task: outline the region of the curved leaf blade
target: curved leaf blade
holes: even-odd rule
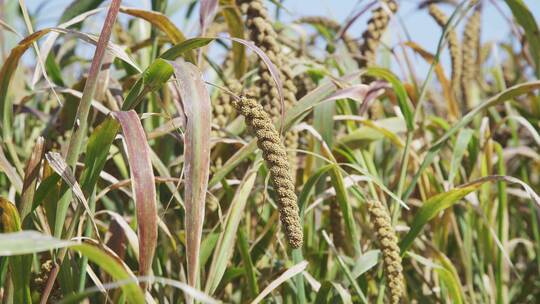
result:
[[[131,176],[132,189],[136,206],[139,240],[139,272],[142,276],[150,274],[157,241],[158,220],[156,196],[155,181],[150,155],[150,148],[147,141],[146,136],[138,116],[135,111],[131,110],[127,112],[119,111],[113,114],[120,124],[122,128]]]

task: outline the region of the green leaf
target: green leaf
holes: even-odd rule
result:
[[[61,70],[55,59],[53,54],[49,53],[46,60],[45,64],[47,71],[48,76],[49,76],[54,83],[59,86],[65,86],[65,85],[62,78],[61,71]]]
[[[64,11],[60,19],[60,23],[63,23],[74,18],[79,15],[90,10],[97,8],[100,4],[104,2],[104,0],[74,0]]]
[[[247,202],[253,188],[259,167],[261,164],[260,158],[253,166],[245,176],[238,188],[227,213],[223,230],[218,241],[208,275],[205,291],[211,295],[215,292],[231,259],[235,245],[235,239],[238,232],[238,228]]]
[[[120,124],[113,118],[109,116],[94,130],[88,140],[85,156],[85,164],[83,173],[81,179],[81,186],[83,193],[87,196],[92,192],[107,159],[107,155],[114,139],[120,128]]]
[[[460,131],[456,140],[454,147],[455,147],[452,156],[450,168],[448,176],[448,180],[451,184],[456,175],[459,168],[464,155],[470,141],[474,133],[473,130],[467,128]]]
[[[191,38],[177,44],[170,48],[162,54],[159,57],[168,60],[174,60],[179,57],[184,55],[185,53],[189,54],[193,50],[205,46],[215,39],[213,38]],[[191,62],[188,56],[187,60]]]
[[[144,295],[136,283],[136,279],[132,273],[124,267],[122,263],[99,247],[88,244],[62,240],[41,234],[35,231],[20,231],[22,232],[0,234],[0,256],[14,256],[24,254],[36,253],[49,250],[67,247],[80,253],[99,266],[117,281],[132,280],[132,282],[121,286],[130,303],[137,303],[144,304]]]
[[[31,301],[30,287],[29,286],[31,266],[31,256],[17,256],[9,258],[9,263],[10,273],[13,285],[13,297],[14,303],[30,303]],[[11,233],[21,231],[21,223],[19,214],[14,204],[0,196],[0,232],[5,233]]]
[[[219,2],[222,12],[224,19],[227,24],[230,36],[242,39],[244,39],[244,23],[242,19],[241,13],[236,3],[236,1],[232,0],[220,0]],[[239,79],[243,76],[246,71],[247,67],[247,60],[245,46],[237,43],[233,43],[232,47],[233,57],[235,76]]]
[[[445,286],[448,291],[449,297],[453,303],[459,304],[463,303],[463,292],[458,273],[452,262],[448,258],[448,257],[439,251],[435,252],[442,266],[434,269],[438,274],[441,281],[443,281]]]
[[[461,120],[456,123],[441,137],[431,146],[420,167],[417,171],[408,187],[403,195],[403,199],[406,200],[413,191],[419,178],[424,171],[432,162],[439,151],[450,137],[470,123],[476,115],[491,107],[502,103],[517,96],[531,92],[540,88],[540,81],[533,81],[513,86],[491,98],[476,107],[464,116],[463,116]]]
[[[540,79],[540,31],[537,22],[529,9],[525,3],[521,0],[505,0],[506,4],[508,5],[512,12],[515,18],[519,25],[524,29],[527,40],[529,46],[529,50],[530,54],[534,61],[536,66],[536,76]]]
[[[412,131],[414,128],[414,117],[412,108],[408,100],[407,94],[405,89],[403,85],[399,79],[390,71],[386,69],[382,68],[373,67],[368,69],[366,73],[369,75],[383,78],[391,84],[398,99],[399,107],[405,119],[408,131]]]
[[[165,15],[159,12],[143,10],[139,9],[131,8],[125,8],[123,7],[119,10],[123,13],[146,20],[147,21],[165,33],[169,39],[173,44],[178,44],[183,42],[187,39],[180,29],[178,29],[174,23]],[[186,55],[188,61],[195,62],[195,56],[193,52],[189,51]]]
[[[428,222],[442,211],[453,205],[468,194],[478,189],[480,185],[474,185],[470,186],[453,189],[447,192],[436,195],[424,202],[421,207],[417,212],[409,231],[400,244],[401,254],[404,255],[423,228]]]
[[[253,264],[249,250],[249,245],[248,240],[244,231],[244,229],[239,229],[238,234],[238,245],[244,266],[246,278],[247,279],[250,292],[252,298],[259,293],[259,288],[257,282],[257,278],[255,272],[255,267]]]
[[[143,76],[143,81],[145,86],[152,90],[158,90],[162,85],[168,81],[174,72],[174,70],[170,63],[163,59],[158,58],[144,71]]]
[[[355,261],[355,265],[352,271],[353,278],[357,278],[363,274],[371,269],[378,264],[381,254],[380,250],[371,250],[364,253]]]

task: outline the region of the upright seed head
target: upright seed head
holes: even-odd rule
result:
[[[290,107],[296,103],[296,88],[294,84],[292,71],[288,64],[286,59],[281,52],[281,47],[278,41],[278,36],[271,22],[266,8],[261,0],[253,0],[248,3],[246,12],[247,16],[246,23],[250,33],[250,38],[259,48],[265,52],[268,57],[274,64],[278,68],[283,85],[283,90],[285,105],[286,108]],[[260,101],[264,108],[274,120],[281,116],[281,107],[280,100],[277,89],[270,73],[264,65],[260,65],[259,74],[260,79],[256,85],[260,88]]]
[[[277,201],[280,214],[280,218],[285,230],[288,241],[292,248],[301,248],[303,241],[303,231],[300,223],[299,212],[290,166],[285,148],[280,139],[279,135],[272,122],[269,116],[264,110],[262,106],[253,99],[245,97],[241,97],[233,101],[233,105],[239,113],[245,117],[246,123],[255,135],[257,139],[257,145],[263,151],[263,156],[270,173],[270,178],[277,194]]]
[[[360,47],[360,52],[361,58],[357,60],[357,62],[360,68],[375,66],[376,60],[376,53],[382,37],[388,26],[391,16],[384,6],[380,6],[372,11],[372,17],[368,20],[367,28],[362,35],[362,43]],[[384,0],[383,2],[393,15],[396,13],[398,8],[396,1],[392,0]]]
[[[321,16],[308,16],[297,19],[296,23],[302,23],[321,26],[325,27],[336,33],[340,31],[341,27],[340,23],[334,20],[327,17]],[[360,52],[358,42],[353,38],[346,33],[341,37],[349,53],[356,59]]]
[[[383,258],[383,263],[388,283],[389,291],[391,299],[391,303],[398,303],[405,290],[404,283],[402,263],[396,234],[392,227],[390,217],[386,208],[379,201],[370,201],[368,204],[368,211],[375,229],[376,236],[381,247]]]
[[[259,68],[259,79],[256,84],[259,89],[259,94],[260,102],[273,121],[275,121],[282,117],[282,110],[285,111],[296,103],[296,94],[297,90],[294,81],[294,76],[287,59],[282,53],[277,34],[273,27],[266,8],[261,0],[253,0],[244,4],[247,16],[246,23],[250,33],[250,38],[259,48],[265,52],[268,57],[278,69],[280,78],[283,84],[284,110],[282,107],[277,88],[271,74],[264,64],[261,64]],[[291,131],[286,134],[287,147],[292,151],[288,153],[290,164],[292,180],[295,181],[296,165],[296,152],[298,136],[297,132]]]
[[[448,46],[450,52],[452,73],[451,71],[451,85],[453,90],[456,97],[460,96],[459,91],[460,84],[462,71],[462,53],[461,48],[456,31],[453,29],[451,29],[447,32]],[[435,4],[431,4],[427,7],[429,8],[429,13],[439,26],[443,29],[447,24],[449,19],[448,18],[443,11],[441,11]]]
[[[472,14],[467,21],[463,35],[463,70],[461,80],[461,90],[463,99],[469,106],[471,97],[471,84],[474,82],[477,71],[477,60],[480,40],[481,20],[481,11],[480,6],[477,6]]]

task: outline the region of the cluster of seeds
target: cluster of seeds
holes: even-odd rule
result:
[[[220,92],[219,96],[214,100],[212,108],[212,118],[214,123],[219,129],[212,135],[220,137],[226,136],[225,135],[224,131],[221,130],[226,127],[229,122],[234,118],[234,109],[231,103],[232,98],[231,95],[225,92]],[[225,82],[227,89],[236,94],[240,93],[242,89],[242,84],[233,77]]]
[[[282,105],[275,82],[269,70],[262,63],[259,68],[259,79],[255,84],[259,91],[258,97],[265,110],[269,113],[272,120],[277,121],[287,109],[291,108],[296,102],[296,87],[294,81],[294,76],[286,58],[281,51],[281,47],[278,41],[278,35],[274,29],[266,8],[261,0],[253,0],[244,5],[246,12],[246,25],[250,32],[250,39],[263,51],[279,70],[279,76],[283,84],[283,89],[284,105]],[[294,181],[296,178],[296,152],[298,137],[297,132],[291,131],[285,135],[289,151],[288,156],[291,166],[291,173]]]
[[[42,292],[44,291],[50,274],[54,266],[53,261],[49,259],[44,261],[41,265],[39,273],[32,273],[31,290]],[[49,297],[49,301],[53,303],[60,301],[62,297],[62,293],[60,289],[57,285],[55,289],[54,287]],[[38,295],[41,296],[41,294]]]
[[[263,153],[263,157],[270,172],[270,177],[277,195],[277,201],[280,213],[280,218],[285,230],[286,235],[289,243],[292,248],[298,248],[302,246],[303,240],[303,232],[300,222],[299,213],[293,180],[291,176],[291,171],[283,143],[269,116],[260,104],[253,99],[245,97],[241,97],[232,101],[233,105],[239,113],[245,117],[246,123],[257,138],[257,144]]]
[[[388,283],[389,291],[391,299],[391,303],[398,303],[405,289],[402,271],[403,271],[400,251],[396,234],[391,225],[391,220],[386,207],[377,201],[370,201],[368,204],[368,211],[375,229],[376,234],[379,244],[380,244],[383,257],[383,263]]]
[[[373,10],[372,15],[368,22],[367,27],[362,36],[362,43],[360,47],[360,57],[357,61],[360,68],[374,66],[376,62],[376,53],[381,41],[381,39],[388,26],[391,16],[390,12],[393,14],[397,12],[398,6],[396,2],[392,0],[383,0],[383,5]]]
[[[456,31],[453,29],[448,29],[447,32],[448,46],[450,53],[452,73],[451,74],[451,85],[453,90],[456,97],[460,96],[459,91],[459,85],[462,78],[462,52],[458,37]],[[429,13],[439,26],[443,28],[446,27],[449,20],[447,16],[434,4],[428,6]]]
[[[463,68],[461,80],[461,89],[464,102],[468,105],[470,105],[471,93],[471,84],[474,82],[477,71],[477,57],[480,40],[480,34],[481,10],[480,6],[477,6],[467,22],[463,34]]]
[[[336,21],[327,17],[319,16],[307,16],[298,19],[295,23],[301,23],[310,24],[316,26],[321,26],[326,28],[338,34],[341,29],[341,25]],[[360,52],[358,42],[353,38],[345,32],[341,38],[344,42],[345,46],[350,54],[356,57],[359,56]]]

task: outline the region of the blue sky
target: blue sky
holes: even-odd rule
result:
[[[282,13],[283,21],[290,21],[302,16],[311,15],[327,16],[342,22],[364,5],[371,1],[365,0],[284,0],[283,4],[288,9]],[[416,9],[420,0],[400,0],[399,15],[414,41],[429,51],[434,52],[441,33],[440,29],[434,22],[425,10],[420,11]],[[484,0],[487,4],[483,10],[482,42],[508,40],[512,34],[511,30],[503,14],[508,18],[512,15],[503,0]],[[41,0],[25,0],[31,13],[41,6],[39,17],[37,21],[37,28],[55,25],[61,13],[72,0],[53,0],[45,2]],[[172,17],[173,21],[190,36],[194,35],[198,32],[197,23],[183,24],[181,14],[176,13]],[[369,14],[358,19],[348,32],[352,37],[359,37],[365,27],[366,20]],[[122,5],[141,8],[149,8],[151,0],[124,0]],[[524,0],[537,19],[540,20],[540,0]],[[168,1],[171,9],[186,7],[187,0]],[[448,66],[448,55],[445,51],[441,59],[443,65]],[[441,7],[449,16],[453,10],[450,6],[442,5]],[[6,2],[16,5],[17,0],[7,0]],[[501,10],[500,12],[491,2],[496,2]],[[426,70],[421,61],[420,71]],[[23,25],[18,23],[19,28]],[[394,26],[393,30],[398,29]]]
[[[307,15],[318,15],[331,17],[339,21],[346,20],[349,15],[366,3],[371,2],[367,0],[286,0],[282,2],[288,11],[283,14],[285,20]],[[417,11],[418,0],[400,0],[400,9],[399,13],[410,33],[414,34],[415,41],[426,47],[436,44],[438,38],[436,34],[439,29],[425,11]],[[483,40],[503,39],[509,32],[508,23],[490,2],[485,8],[483,14]],[[52,25],[70,1],[66,0],[53,0],[45,2],[41,0],[25,0],[30,10],[34,11],[38,6],[43,5],[42,12],[38,21],[44,25]],[[538,20],[540,20],[540,0],[524,0]],[[148,9],[150,0],[123,0],[124,5]],[[353,36],[359,36],[365,24],[365,18],[360,18],[350,31]],[[491,0],[497,2],[506,15],[511,16],[503,0]],[[447,13],[451,13],[450,6],[441,6]],[[187,0],[176,0],[169,3],[187,3]],[[7,0],[7,2],[17,2],[17,0]],[[179,24],[179,20],[173,20]]]

